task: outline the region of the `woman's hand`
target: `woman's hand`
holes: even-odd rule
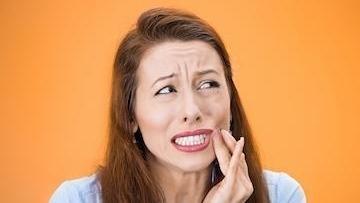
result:
[[[253,186],[249,177],[248,173],[248,169],[245,158],[245,154],[243,153],[244,139],[243,137],[237,142],[231,134],[225,130],[221,130],[221,133],[217,132],[213,137],[213,143],[216,156],[221,170],[224,175],[224,179],[212,188],[204,199],[204,203],[243,203],[250,197],[253,192]]]

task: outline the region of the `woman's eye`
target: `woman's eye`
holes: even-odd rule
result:
[[[174,86],[167,86],[161,89],[157,92],[156,92],[155,96],[161,94],[167,94],[172,92],[176,92],[176,90],[172,87]]]
[[[207,89],[205,88],[219,87],[220,86],[219,83],[218,83],[214,81],[205,81],[207,82],[204,82],[200,85],[200,89],[205,89],[203,88]]]

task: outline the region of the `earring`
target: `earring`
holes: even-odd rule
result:
[[[211,175],[211,182],[212,184],[215,183],[216,179],[216,173],[218,166],[218,162],[216,159],[215,161],[212,168]]]
[[[211,173],[211,183],[214,183],[215,182],[215,178],[216,174],[215,166],[213,166]]]

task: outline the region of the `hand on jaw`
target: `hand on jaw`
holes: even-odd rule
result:
[[[213,144],[215,153],[221,170],[224,175],[224,179],[212,188],[210,190],[204,199],[204,203],[234,203],[245,202],[249,198],[253,192],[253,186],[249,177],[247,163],[246,165],[245,155],[243,152],[244,140],[243,136],[239,141],[236,141],[232,135],[228,132],[222,129],[221,132],[215,132],[213,139]]]

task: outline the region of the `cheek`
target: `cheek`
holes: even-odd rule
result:
[[[202,111],[203,113],[211,118],[215,119],[216,124],[217,123],[221,123],[222,124],[227,122],[230,118],[230,101],[228,97],[229,96],[224,94],[220,94],[215,96],[207,98],[202,100]]]
[[[152,143],[157,143],[164,139],[166,135],[168,123],[169,123],[171,119],[169,110],[164,109],[160,110],[158,110],[155,108],[149,108],[145,110],[141,110],[137,117],[137,120],[144,140],[146,145],[152,145]]]

